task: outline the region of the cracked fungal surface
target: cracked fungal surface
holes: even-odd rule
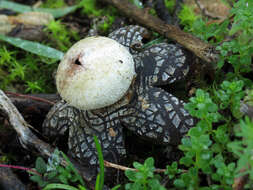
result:
[[[160,88],[158,86],[169,84],[181,79],[188,73],[189,67],[187,58],[183,50],[175,44],[159,43],[143,49],[138,47],[143,47],[142,38],[148,35],[148,31],[144,28],[139,26],[128,26],[119,29],[109,34],[109,37],[117,41],[126,47],[130,51],[134,58],[135,64],[135,71],[137,75],[126,95],[117,103],[101,109],[84,111],[71,106],[62,100],[54,105],[43,124],[45,134],[49,136],[60,136],[68,132],[68,145],[70,154],[84,165],[92,166],[96,167],[98,163],[96,150],[93,140],[93,135],[97,136],[101,144],[105,159],[117,163],[119,159],[126,154],[122,132],[122,128],[126,127],[138,135],[146,137],[163,144],[171,144],[178,145],[183,135],[195,124],[193,119],[184,108],[184,102]],[[137,52],[136,47],[140,49]]]

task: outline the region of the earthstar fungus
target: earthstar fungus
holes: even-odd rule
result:
[[[58,90],[64,100],[55,104],[48,114],[43,124],[45,134],[54,137],[60,137],[61,135],[68,134],[68,145],[70,154],[84,165],[92,166],[96,167],[98,163],[96,150],[92,135],[96,135],[100,141],[105,159],[109,161],[117,162],[125,154],[124,141],[122,132],[122,128],[126,127],[138,135],[152,139],[158,143],[178,145],[183,135],[195,124],[193,119],[184,108],[184,102],[158,87],[171,83],[185,77],[189,69],[188,60],[183,50],[178,46],[174,44],[161,43],[149,46],[138,51],[132,47],[143,47],[142,39],[148,32],[145,28],[133,25],[121,28],[108,35],[113,40],[103,37],[93,37],[82,40],[73,46],[66,54],[59,67],[56,79]],[[86,76],[82,76],[82,74],[93,68],[93,64],[105,69],[100,71],[92,71],[91,80]],[[119,82],[123,82],[123,86],[117,86],[120,90],[117,96],[107,97],[115,90],[114,84],[118,85]],[[113,66],[107,66],[112,53],[113,59]],[[122,53],[123,57],[118,57],[118,53],[120,54],[116,48],[123,48]],[[91,81],[92,87],[86,87],[86,81]],[[109,40],[112,45],[112,50],[108,50],[109,46]],[[105,45],[96,45],[95,41],[99,43],[101,41]],[[112,77],[108,80],[102,77]],[[90,101],[94,99],[97,105]],[[116,77],[110,75],[120,74]],[[88,43],[93,48],[89,49]],[[106,50],[100,50],[100,48],[106,48]],[[100,56],[98,52],[104,52]],[[110,101],[102,101],[108,98]],[[133,56],[134,63],[131,61]],[[127,73],[122,72],[126,69]],[[83,69],[85,72],[79,72]],[[95,80],[98,84],[93,83]],[[92,90],[98,91],[93,93]],[[128,52],[132,53],[132,57]],[[108,91],[109,95],[105,95]],[[80,101],[84,101],[85,105]]]

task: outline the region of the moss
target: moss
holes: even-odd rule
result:
[[[116,14],[117,16],[117,11],[114,7],[110,6],[108,6],[102,9],[99,9],[96,4],[96,1],[94,0],[82,0],[78,2],[80,3],[79,4],[82,9],[82,12],[91,18],[98,17],[103,17],[104,22],[98,26],[99,30],[103,31],[101,32],[106,32],[111,26],[115,19]]]
[[[80,38],[77,33],[76,31],[69,29],[63,24],[62,24],[60,20],[56,20],[58,21],[52,21],[48,24],[46,29],[44,30],[49,33],[48,34],[49,38],[52,43],[53,46],[65,52],[66,51],[71,47],[73,41],[77,41],[81,39]]]
[[[186,5],[182,5],[182,9],[179,13],[178,16],[180,20],[180,24],[181,24],[189,28],[191,28],[194,23],[197,19],[198,18],[195,14],[192,8]]]
[[[13,91],[28,92],[36,93],[41,92],[54,92],[54,82],[51,75],[47,73],[52,73],[55,68],[56,70],[56,65],[54,60],[48,59],[34,55],[30,53],[11,47],[3,45],[0,49],[0,55],[1,59],[0,64],[1,68],[0,69],[0,88],[4,90],[9,90]]]
[[[175,0],[165,0],[164,3],[165,1],[165,5],[168,9],[170,13],[172,13],[175,6],[176,2]]]

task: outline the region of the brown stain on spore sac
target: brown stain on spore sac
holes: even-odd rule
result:
[[[138,99],[138,100],[140,103],[142,109],[145,110],[149,108],[150,106],[149,102],[147,102],[147,100],[143,97],[139,96]]]
[[[116,133],[113,128],[109,128],[109,134],[111,137],[115,137],[116,135]]]
[[[58,74],[62,74],[64,72],[66,73],[64,78],[62,78],[59,82],[59,87],[60,89],[64,89],[64,88],[67,84],[69,82],[68,80],[72,78],[78,71],[79,70],[81,69],[82,65],[80,61],[79,60],[80,56],[81,58],[81,54],[80,54],[76,57],[78,58],[73,58],[70,60],[68,60],[70,63],[68,68],[64,71],[61,71],[63,72]]]

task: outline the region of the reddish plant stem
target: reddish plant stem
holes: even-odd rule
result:
[[[9,168],[18,169],[22,170],[29,171],[37,175],[41,176],[41,174],[37,172],[37,171],[30,168],[28,168],[20,166],[8,165],[4,164],[0,164],[0,167]]]
[[[9,92],[4,92],[7,94],[13,95],[18,97],[22,97],[27,99],[31,99],[37,101],[43,102],[51,105],[55,105],[53,104],[55,103],[48,100],[41,98],[28,95],[21,94],[17,93]]]

